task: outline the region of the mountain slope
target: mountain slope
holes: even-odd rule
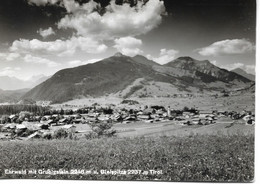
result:
[[[31,90],[23,97],[27,98],[31,97],[32,99],[39,100],[50,100],[59,102],[69,100],[78,97],[91,95],[92,96],[100,96],[116,92],[123,89],[134,81],[138,78],[143,77],[149,78],[153,71],[151,66],[134,61],[132,58],[125,56],[116,54],[116,55],[98,62],[96,63],[81,66],[74,68],[65,69],[58,72],[49,79]]]
[[[95,63],[61,70],[56,73],[50,78],[34,88],[24,95],[23,98],[30,98],[34,100],[49,100],[55,102],[64,102],[66,101],[84,97],[96,97],[110,95],[117,95],[126,98],[133,96],[140,96],[144,97],[148,95],[153,96],[163,96],[165,95],[170,96],[174,93],[197,93],[207,91],[221,91],[230,87],[248,85],[251,81],[235,73],[216,67],[208,61],[198,61],[192,58],[186,57],[179,58],[165,65],[160,65],[140,55],[133,57],[124,56],[120,53],[118,53],[113,56]]]
[[[15,77],[1,76],[0,77],[0,89],[5,90],[15,90],[24,88],[28,88],[29,86],[29,85],[26,81],[20,80]]]
[[[0,88],[0,103],[4,103],[8,102],[11,103],[15,103],[19,101],[19,100],[25,93],[29,91],[29,89],[12,90],[1,90]]]
[[[49,78],[49,76],[39,75],[38,76],[34,76],[30,79],[25,81],[26,80],[21,80],[15,77],[4,76],[0,76],[0,89],[5,90],[17,90],[27,88],[32,88],[41,83],[47,79]]]
[[[255,75],[250,74],[240,68],[235,68],[237,69],[231,70],[231,71],[240,75],[252,81],[255,81]]]
[[[248,79],[236,73],[227,71],[228,70],[222,69],[214,65],[207,60],[199,61],[194,59],[190,57],[179,57],[173,61],[166,64],[165,66],[176,68],[188,71],[194,74],[199,77],[202,81],[207,82],[221,81],[227,83],[237,83],[237,84],[250,82],[251,80]]]

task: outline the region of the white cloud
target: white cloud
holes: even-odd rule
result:
[[[217,61],[216,60],[213,60],[209,62],[216,66],[217,65]]]
[[[97,62],[98,61],[103,60],[101,59],[92,59],[84,61],[79,60],[75,60],[71,61],[68,62],[68,65],[72,67],[83,65],[84,65]]]
[[[29,4],[34,4],[38,6],[40,6],[48,4],[54,4],[58,2],[60,0],[28,0]]]
[[[6,67],[0,70],[0,76],[14,76],[16,72],[17,71],[22,70],[18,67],[13,68],[11,67]]]
[[[117,37],[134,36],[146,33],[158,26],[161,22],[163,14],[166,14],[164,4],[164,2],[159,0],[150,0],[145,3],[141,1],[137,1],[137,6],[131,7],[129,3],[125,3],[122,5],[117,5],[114,0],[111,1],[110,4],[103,9],[101,15],[97,10],[101,9],[101,5],[95,2],[96,1],[91,0],[87,3],[80,4],[74,0],[28,0],[29,4],[33,4],[39,6],[43,6],[49,4],[56,4],[65,8],[68,13],[69,13],[58,22],[58,28],[71,28],[77,31],[77,34],[81,36],[92,37],[98,37],[99,39],[106,40],[113,39]]]
[[[213,64],[219,67],[219,68],[223,68],[230,71],[236,69],[236,68],[240,68],[247,72],[247,73],[254,74],[255,74],[255,65],[249,65],[242,63],[239,62],[230,64],[222,64],[222,65],[220,64],[216,61],[209,61]]]
[[[8,55],[6,53],[0,53],[0,58],[4,58]]]
[[[12,61],[20,57],[20,54],[18,53],[9,53],[6,58],[7,61]]]
[[[71,66],[77,66],[82,64],[82,61],[80,60],[72,60],[74,61],[70,61],[67,63]]]
[[[24,58],[24,61],[28,63],[41,64],[45,64],[49,67],[56,67],[60,65],[59,63],[52,61],[48,59],[43,58],[30,55],[31,54],[26,54]]]
[[[245,39],[235,39],[231,40],[227,39],[228,40],[224,40],[216,42],[208,46],[203,48],[197,49],[198,53],[204,56],[213,56],[229,54],[242,54],[252,52],[255,48],[255,47],[252,43]]]
[[[20,54],[18,53],[14,53],[10,52],[12,53],[0,53],[0,59],[1,59],[5,61],[12,61],[20,57]]]
[[[58,28],[71,28],[76,30],[78,35],[99,38],[97,39],[108,40],[113,39],[117,37],[134,36],[146,33],[158,26],[161,22],[162,18],[162,14],[166,13],[163,1],[155,0],[151,0],[144,4],[140,0],[135,7],[130,7],[130,4],[117,5],[114,0],[105,8],[105,13],[101,15],[95,10],[101,6],[92,0],[88,3],[84,4],[81,6],[73,0],[69,1],[67,0],[63,2],[68,12],[72,12],[61,19],[58,24]]]
[[[40,28],[41,29],[36,32],[38,33],[44,38],[45,38],[51,35],[54,35],[55,33],[51,27],[49,27],[49,28],[44,30]]]
[[[142,41],[133,37],[127,36],[129,37],[124,37],[117,39],[114,40],[115,43],[114,48],[115,48],[120,52],[125,55],[130,56],[135,56],[135,55],[143,53],[144,52],[137,47],[140,47],[142,45]]]
[[[28,0],[29,4],[39,6],[52,5],[64,7],[68,13],[57,23],[58,29],[65,29],[70,28],[76,31],[76,34],[67,40],[60,40],[58,39],[54,41],[44,42],[36,39],[30,40],[23,39],[14,41],[9,51],[28,54],[54,54],[62,57],[67,56],[73,56],[76,52],[78,50],[88,53],[92,53],[96,54],[104,52],[107,50],[107,46],[102,42],[109,40],[115,40],[115,45],[114,47],[124,54],[131,56],[142,53],[142,51],[139,47],[143,41],[133,38],[133,36],[144,34],[155,28],[161,23],[163,14],[166,14],[164,4],[164,2],[159,0],[150,0],[145,3],[142,1],[137,1],[136,6],[131,7],[129,3],[125,3],[122,5],[117,5],[114,0],[112,0],[108,6],[104,7],[92,0],[86,3],[79,3],[74,0]],[[41,30],[37,31],[44,37],[46,37],[53,33],[52,27],[45,30]],[[125,40],[130,40],[130,44],[122,42]]]
[[[255,65],[248,65],[241,63],[232,63],[234,64],[222,65],[221,68],[224,68],[228,70],[232,70],[237,68],[241,68],[242,69],[248,73],[255,74]]]
[[[95,54],[103,52],[107,49],[107,46],[96,41],[90,38],[80,37],[73,37],[69,39],[64,41],[59,39],[54,41],[45,42],[37,39],[29,40],[24,39],[13,41],[11,48],[10,46],[10,51],[23,53],[34,53],[34,52],[46,54],[54,54],[60,56],[72,56],[75,52],[77,49],[88,53],[93,53]]]
[[[161,49],[160,52],[159,57],[154,57],[150,55],[147,55],[147,58],[156,62],[163,65],[164,64],[165,64],[175,59],[177,54],[180,52],[177,50],[171,49],[169,50],[165,49]]]

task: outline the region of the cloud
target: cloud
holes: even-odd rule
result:
[[[80,4],[74,0],[28,0],[29,4],[33,4],[39,6],[51,5],[55,4],[65,8],[68,14],[61,19],[58,23],[58,28],[62,29],[63,28],[65,29],[70,28],[76,30],[77,34],[81,36],[90,37],[95,37],[99,39],[106,40],[113,39],[117,37],[134,36],[146,33],[158,26],[162,20],[162,15],[166,14],[164,2],[159,0],[150,0],[145,3],[142,1],[137,1],[136,6],[131,7],[129,3],[125,3],[121,5],[117,5],[115,0],[112,0],[108,6],[101,8],[101,5],[92,0],[87,3]]]
[[[98,61],[103,60],[101,59],[92,59],[84,61],[79,60],[75,60],[71,61],[68,62],[68,65],[72,67],[83,65],[84,65],[97,62]]]
[[[51,27],[49,27],[49,28],[44,30],[40,28],[37,32],[38,33],[44,38],[45,38],[51,35],[54,35],[55,33]]]
[[[15,71],[18,71],[22,69],[18,67],[12,68],[14,67],[6,67],[0,70],[0,76],[15,76],[13,75],[17,72]]]
[[[20,54],[18,53],[14,53],[10,52],[12,53],[0,53],[0,58],[6,61],[12,61],[20,57]]]
[[[20,54],[18,53],[9,53],[6,58],[7,61],[12,61],[20,57]]]
[[[226,69],[228,70],[232,70],[237,68],[241,68],[242,69],[248,73],[255,74],[255,65],[248,65],[241,63],[232,63],[234,64],[222,65],[221,67]]]
[[[28,40],[24,39],[14,41],[10,48],[10,51],[19,53],[32,54],[51,54],[63,57],[66,56],[73,56],[77,50],[89,53],[96,54],[104,52],[107,50],[107,46],[102,42],[107,41],[114,40],[115,42],[114,48],[126,55],[132,56],[142,53],[142,51],[139,47],[143,42],[133,37],[135,36],[145,34],[158,26],[162,20],[162,16],[166,14],[164,2],[159,0],[137,1],[135,6],[131,7],[129,3],[124,3],[121,5],[117,5],[115,0],[112,0],[109,5],[105,7],[101,7],[101,5],[93,0],[86,3],[80,3],[74,0],[28,0],[29,4],[39,6],[53,5],[62,7],[66,9],[67,14],[57,22],[57,27],[60,29],[66,29],[70,28],[76,32],[72,37],[65,40],[58,39],[54,41],[45,42],[37,39]],[[38,31],[44,38],[54,33],[53,28],[49,28],[45,30],[41,29]],[[129,44],[124,42],[129,40]]]
[[[216,66],[217,65],[217,61],[216,60],[213,60],[209,62]]]
[[[58,23],[58,28],[70,28],[76,30],[77,34],[82,36],[93,37],[104,40],[108,40],[113,39],[117,37],[134,36],[144,34],[150,31],[156,27],[161,23],[162,18],[162,14],[166,13],[163,1],[157,0],[151,0],[144,4],[140,1],[138,1],[136,6],[132,7],[131,8],[130,4],[117,5],[114,0],[110,2],[110,5],[106,6],[103,14],[102,15],[95,10],[100,9],[100,5],[92,0],[88,3],[81,5],[74,1],[63,0],[63,3],[67,10],[67,11],[71,13],[67,15],[61,19]]]
[[[231,54],[241,54],[248,53],[252,52],[255,48],[255,47],[252,43],[245,39],[235,39],[231,40],[227,39],[228,40],[224,40],[216,42],[206,47],[195,50],[201,55],[206,56],[213,56]]]
[[[171,49],[169,50],[165,49],[161,49],[160,52],[159,57],[154,57],[150,55],[147,55],[147,58],[156,62],[163,65],[164,64],[165,64],[175,59],[177,54],[180,52],[177,50]]]
[[[223,65],[219,64],[216,60],[214,61],[209,61],[213,64],[221,68],[222,68],[226,69],[230,71],[236,69],[236,68],[240,68],[247,72],[247,73],[254,74],[255,74],[255,65],[249,65],[242,63],[239,62],[230,64],[223,64],[225,65],[221,64]]]
[[[56,67],[60,65],[59,63],[43,58],[30,55],[31,54],[26,54],[23,59],[24,61],[28,63],[41,64],[45,64],[49,67]]]
[[[129,37],[124,37],[117,39],[114,40],[115,43],[114,48],[115,48],[120,52],[125,55],[130,56],[135,56],[135,55],[143,53],[144,52],[137,47],[140,47],[142,45],[142,41],[133,37],[127,36]]]
[[[28,0],[28,3],[32,5],[33,4],[39,6],[40,6],[48,4],[54,4],[58,2],[60,0]]]
[[[60,56],[71,56],[78,50],[84,51],[84,52],[97,54],[106,51],[107,47],[107,46],[96,41],[90,38],[80,37],[73,37],[69,39],[64,41],[59,39],[54,41],[45,42],[37,39],[29,40],[24,39],[13,41],[11,48],[10,46],[10,51],[23,53],[33,53],[35,52],[45,54],[54,54]]]

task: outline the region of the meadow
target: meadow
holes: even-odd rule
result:
[[[26,178],[49,179],[75,179],[98,180],[152,180],[175,181],[193,181],[246,182],[254,180],[254,135],[247,135],[240,133],[230,135],[193,135],[181,137],[171,136],[133,137],[120,137],[104,138],[89,140],[76,140],[64,139],[58,140],[4,141],[0,142],[0,178]],[[5,174],[5,169],[14,170],[49,170],[53,171],[62,169],[71,173],[69,174]],[[101,170],[124,171],[128,174],[110,173],[102,175]],[[156,171],[151,173],[150,169]],[[92,172],[97,171],[97,173]]]

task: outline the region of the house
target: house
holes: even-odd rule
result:
[[[150,115],[139,115],[136,117],[140,120],[146,120],[150,119]]]
[[[201,119],[199,118],[193,118],[191,119],[192,123],[193,124],[199,124]]]
[[[24,130],[28,128],[23,124],[18,124],[17,126],[16,124],[16,129],[19,130]]]
[[[41,138],[42,137],[42,133],[38,131],[36,132],[35,132],[27,137],[27,140],[37,138]]]
[[[33,122],[23,121],[22,124],[23,125],[27,127],[27,129],[31,130],[32,131],[37,131],[41,129],[41,125],[43,125],[38,122]]]
[[[136,121],[137,120],[136,116],[132,115],[129,116],[123,119],[126,121]]]
[[[252,125],[256,122],[252,119],[249,119],[247,122],[247,124]]]
[[[191,113],[189,112],[185,112],[187,111],[183,112],[183,115],[186,119],[191,117]]]
[[[146,123],[153,123],[155,121],[151,119],[143,121]]]
[[[46,121],[42,120],[39,122],[42,124],[50,125],[54,123],[54,120],[50,119],[48,120],[44,120]]]
[[[66,124],[68,121],[68,119],[66,118],[61,119],[59,120],[59,124],[62,125]]]
[[[76,132],[76,126],[74,125],[68,124],[70,125],[65,125],[61,127],[67,131],[74,133]]]
[[[12,131],[16,129],[16,124],[14,123],[7,123],[9,124],[5,124],[2,128],[2,131],[9,131],[7,132]]]
[[[17,116],[13,114],[14,115],[10,115],[9,117],[11,120],[15,118]]]

